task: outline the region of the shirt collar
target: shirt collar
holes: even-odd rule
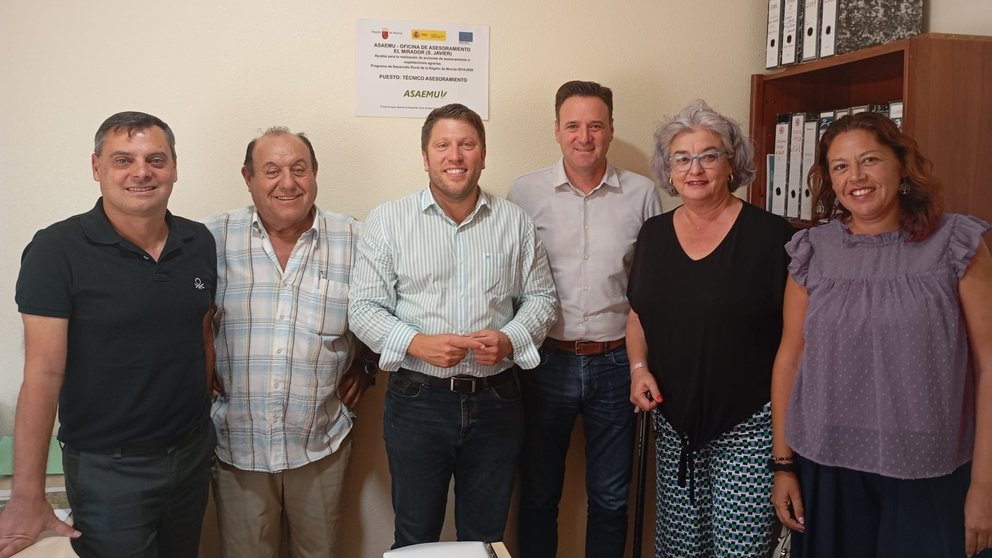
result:
[[[570,188],[578,192],[569,182],[564,166],[564,160],[562,157],[553,168],[553,186],[555,189],[564,188]],[[608,163],[601,184],[594,188],[592,192],[604,187],[619,189],[620,185],[619,179],[615,167]]]
[[[252,229],[260,235],[264,233],[267,237],[268,234],[260,218],[257,208],[253,205],[249,206],[251,213],[251,218],[250,220]],[[320,238],[320,225],[319,210],[315,204],[311,210],[313,213],[313,219],[311,227],[301,235],[301,239],[304,234],[312,234],[313,237]]]
[[[80,220],[84,233],[89,241],[98,244],[110,245],[122,244],[126,241],[113,227],[103,208],[103,198],[100,197],[93,208],[89,211],[81,215]],[[167,251],[175,240],[186,241],[190,239],[195,235],[195,231],[191,224],[174,218],[170,211],[166,210],[165,220],[169,228],[169,235],[163,253]]]
[[[419,197],[419,205],[422,212],[426,212],[433,207],[438,214],[448,217],[435,199],[429,186],[420,192]],[[491,204],[489,197],[490,195],[480,188],[476,206],[462,224],[470,222],[479,211],[484,207],[488,208]]]

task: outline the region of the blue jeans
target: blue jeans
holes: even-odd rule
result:
[[[398,374],[390,374],[384,407],[384,436],[392,483],[392,497],[395,519],[394,548],[439,540],[444,520],[450,480],[454,475],[456,528],[458,540],[493,542],[502,540],[513,487],[523,434],[522,404],[517,379],[471,394],[461,394],[420,384]]]
[[[627,524],[627,502],[632,470],[635,416],[629,398],[630,383],[628,358],[624,347],[596,356],[580,356],[545,346],[542,350],[542,363],[537,369],[522,374],[526,426],[524,448],[521,461],[522,483],[520,493],[519,538],[521,558],[548,558],[557,555],[558,506],[562,494],[565,460],[571,434],[577,415],[582,414],[586,444],[586,487],[588,502],[586,537],[586,557],[622,557],[625,549]]]
[[[193,558],[197,556],[202,523],[208,496],[210,473],[216,441],[213,423],[205,416],[203,426],[171,447],[101,452],[78,451],[68,446],[64,446],[63,457],[67,496],[73,511],[74,527],[82,533],[82,537],[71,540],[72,548],[81,558],[102,557],[127,558]]]

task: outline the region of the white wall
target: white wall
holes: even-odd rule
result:
[[[559,153],[552,134],[554,90],[567,79],[592,79],[614,87],[616,131],[612,161],[646,174],[654,124],[690,100],[700,97],[746,125],[750,74],[762,71],[766,0],[632,0],[617,2],[574,0],[430,3],[377,0],[348,3],[339,0],[170,2],[0,1],[0,187],[5,201],[0,208],[0,424],[0,435],[10,434],[23,357],[20,321],[13,299],[20,252],[37,229],[91,207],[99,191],[88,169],[94,131],[105,117],[122,110],[141,110],[162,117],[176,132],[180,176],[170,206],[175,213],[194,218],[249,203],[239,172],[246,142],[266,127],[282,124],[311,135],[321,165],[319,205],[363,219],[372,207],[425,186],[419,151],[419,120],[354,117],[354,23],[362,18],[469,23],[491,25],[490,118],[487,124],[488,158],[481,184],[492,192],[504,195],[513,177],[556,160]],[[381,385],[362,402],[347,507],[344,556],[377,556],[389,545],[392,534],[387,472],[381,438]],[[992,34],[992,16],[979,0],[935,0],[927,15],[932,31]],[[584,518],[580,460],[572,458],[569,467],[561,556],[580,556]],[[666,210],[677,203],[667,198]]]
[[[963,34],[986,35],[992,35],[992,4],[985,0],[924,0],[925,15],[924,30],[933,32]]]

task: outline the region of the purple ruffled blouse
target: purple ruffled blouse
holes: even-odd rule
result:
[[[902,230],[871,236],[853,234],[838,220],[797,233],[785,248],[792,258],[788,271],[809,293],[804,326],[805,347],[789,405],[785,440],[799,454],[821,465],[836,466],[903,479],[927,478],[946,475],[972,458],[974,430],[974,385],[969,360],[968,340],[957,288],[989,224],[973,217],[946,213],[938,230],[923,242],[908,242]]]

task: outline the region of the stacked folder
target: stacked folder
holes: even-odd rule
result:
[[[774,154],[767,156],[767,209],[772,213],[796,220],[808,221],[812,219],[812,195],[807,178],[816,158],[816,149],[820,138],[833,121],[847,115],[868,111],[886,114],[901,127],[903,108],[903,101],[893,101],[887,104],[863,105],[819,112],[784,113],[777,115],[774,140]]]
[[[917,35],[922,31],[923,15],[923,0],[768,0],[768,20],[766,48],[766,69],[784,66],[849,52]]]

